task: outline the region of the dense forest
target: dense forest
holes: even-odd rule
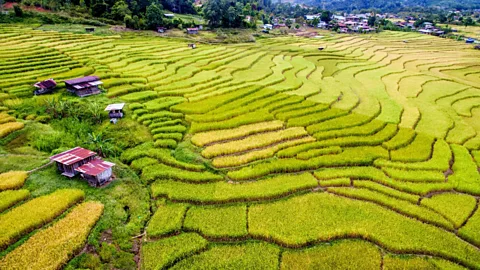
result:
[[[421,9],[429,8],[452,9],[456,9],[460,10],[465,9],[480,9],[480,1],[476,0],[465,0],[461,1],[453,0],[402,0],[398,1],[382,0],[333,0],[329,1],[321,0],[306,0],[304,1],[300,1],[306,4],[323,7],[330,10],[347,11],[347,12],[358,11],[364,9],[377,9],[383,12],[390,12],[411,11]]]

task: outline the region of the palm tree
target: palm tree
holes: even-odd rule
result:
[[[104,138],[102,133],[98,133],[96,134],[93,132],[88,134],[88,137],[87,144],[92,145],[93,145],[95,152],[96,152],[102,157],[106,157],[106,156],[114,153],[113,144],[109,142],[113,141],[112,140],[111,138]]]

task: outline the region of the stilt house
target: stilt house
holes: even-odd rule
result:
[[[98,94],[102,91],[97,87],[102,84],[103,84],[97,76],[86,76],[86,77],[69,80],[66,80],[65,83],[67,90],[81,97]]]
[[[35,84],[34,83],[34,87],[38,88],[34,91],[34,95],[39,95],[49,93],[53,91],[57,84],[56,83],[53,79],[49,79],[42,81]]]
[[[71,178],[79,174],[84,179],[88,181],[89,185],[96,187],[106,183],[112,178],[112,168],[116,164],[100,159],[95,152],[80,147],[76,147],[72,149],[50,157],[50,160],[56,162],[57,168],[63,175]]]

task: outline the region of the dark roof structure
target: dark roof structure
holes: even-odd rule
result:
[[[46,89],[55,87],[57,85],[55,81],[52,79],[48,79],[40,82],[37,82],[34,86],[41,89]]]
[[[99,81],[100,79],[99,77],[95,76],[87,76],[85,77],[68,80],[65,80],[65,83],[71,85],[76,85],[84,83],[94,82],[95,81]]]
[[[116,164],[97,158],[77,168],[76,171],[80,172],[81,173],[93,176],[96,176],[102,173],[115,165]]]
[[[76,147],[74,148],[69,150],[58,154],[51,157],[50,158],[51,161],[55,161],[65,165],[70,165],[88,158],[96,155],[96,153],[92,151],[80,147]]]

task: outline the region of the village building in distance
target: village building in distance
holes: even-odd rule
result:
[[[50,157],[50,160],[55,162],[59,171],[65,176],[72,178],[79,174],[83,179],[87,180],[90,186],[98,187],[107,183],[112,178],[112,167],[116,164],[105,161],[98,157],[97,158],[97,153],[80,147],[76,147],[69,150]]]
[[[100,82],[100,78],[96,76],[85,76],[87,77],[73,79],[69,80],[65,80],[65,84],[68,91],[77,95],[81,97],[98,94],[101,92],[98,86],[104,83]]]

